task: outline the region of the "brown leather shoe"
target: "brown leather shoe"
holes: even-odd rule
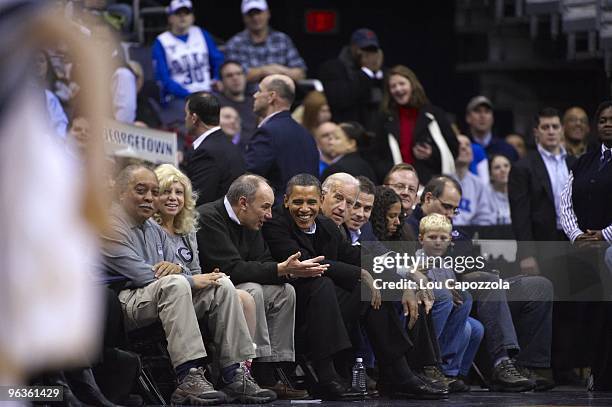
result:
[[[299,390],[287,385],[280,381],[272,386],[260,386],[264,388],[274,391],[277,395],[279,400],[298,400],[307,399],[310,397],[309,393],[305,390]]]

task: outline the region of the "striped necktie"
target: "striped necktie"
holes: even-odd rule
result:
[[[605,149],[602,156],[601,155],[598,171],[601,171],[612,159],[612,150],[610,149]]]

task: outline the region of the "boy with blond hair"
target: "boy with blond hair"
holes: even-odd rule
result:
[[[484,333],[484,329],[481,323],[469,316],[473,300],[467,291],[458,291],[453,288],[434,289],[435,300],[432,310],[432,317],[441,352],[443,374],[450,378],[457,378],[455,385],[456,391],[468,391],[469,387],[464,383]],[[421,218],[419,232],[419,241],[422,247],[415,255],[423,257],[424,270],[431,281],[444,282],[457,279],[453,269],[443,267],[443,258],[451,242],[452,225],[448,218],[439,214],[432,214]]]

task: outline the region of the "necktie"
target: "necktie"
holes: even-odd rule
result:
[[[612,159],[612,150],[608,149],[605,149],[602,156],[600,160],[598,171],[601,171]]]

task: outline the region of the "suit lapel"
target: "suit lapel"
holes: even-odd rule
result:
[[[543,185],[549,199],[554,203],[554,199],[552,191],[552,187],[550,179],[550,175],[548,173],[547,169],[543,160],[539,152],[536,150],[534,160],[534,172],[536,176],[540,181]]]

